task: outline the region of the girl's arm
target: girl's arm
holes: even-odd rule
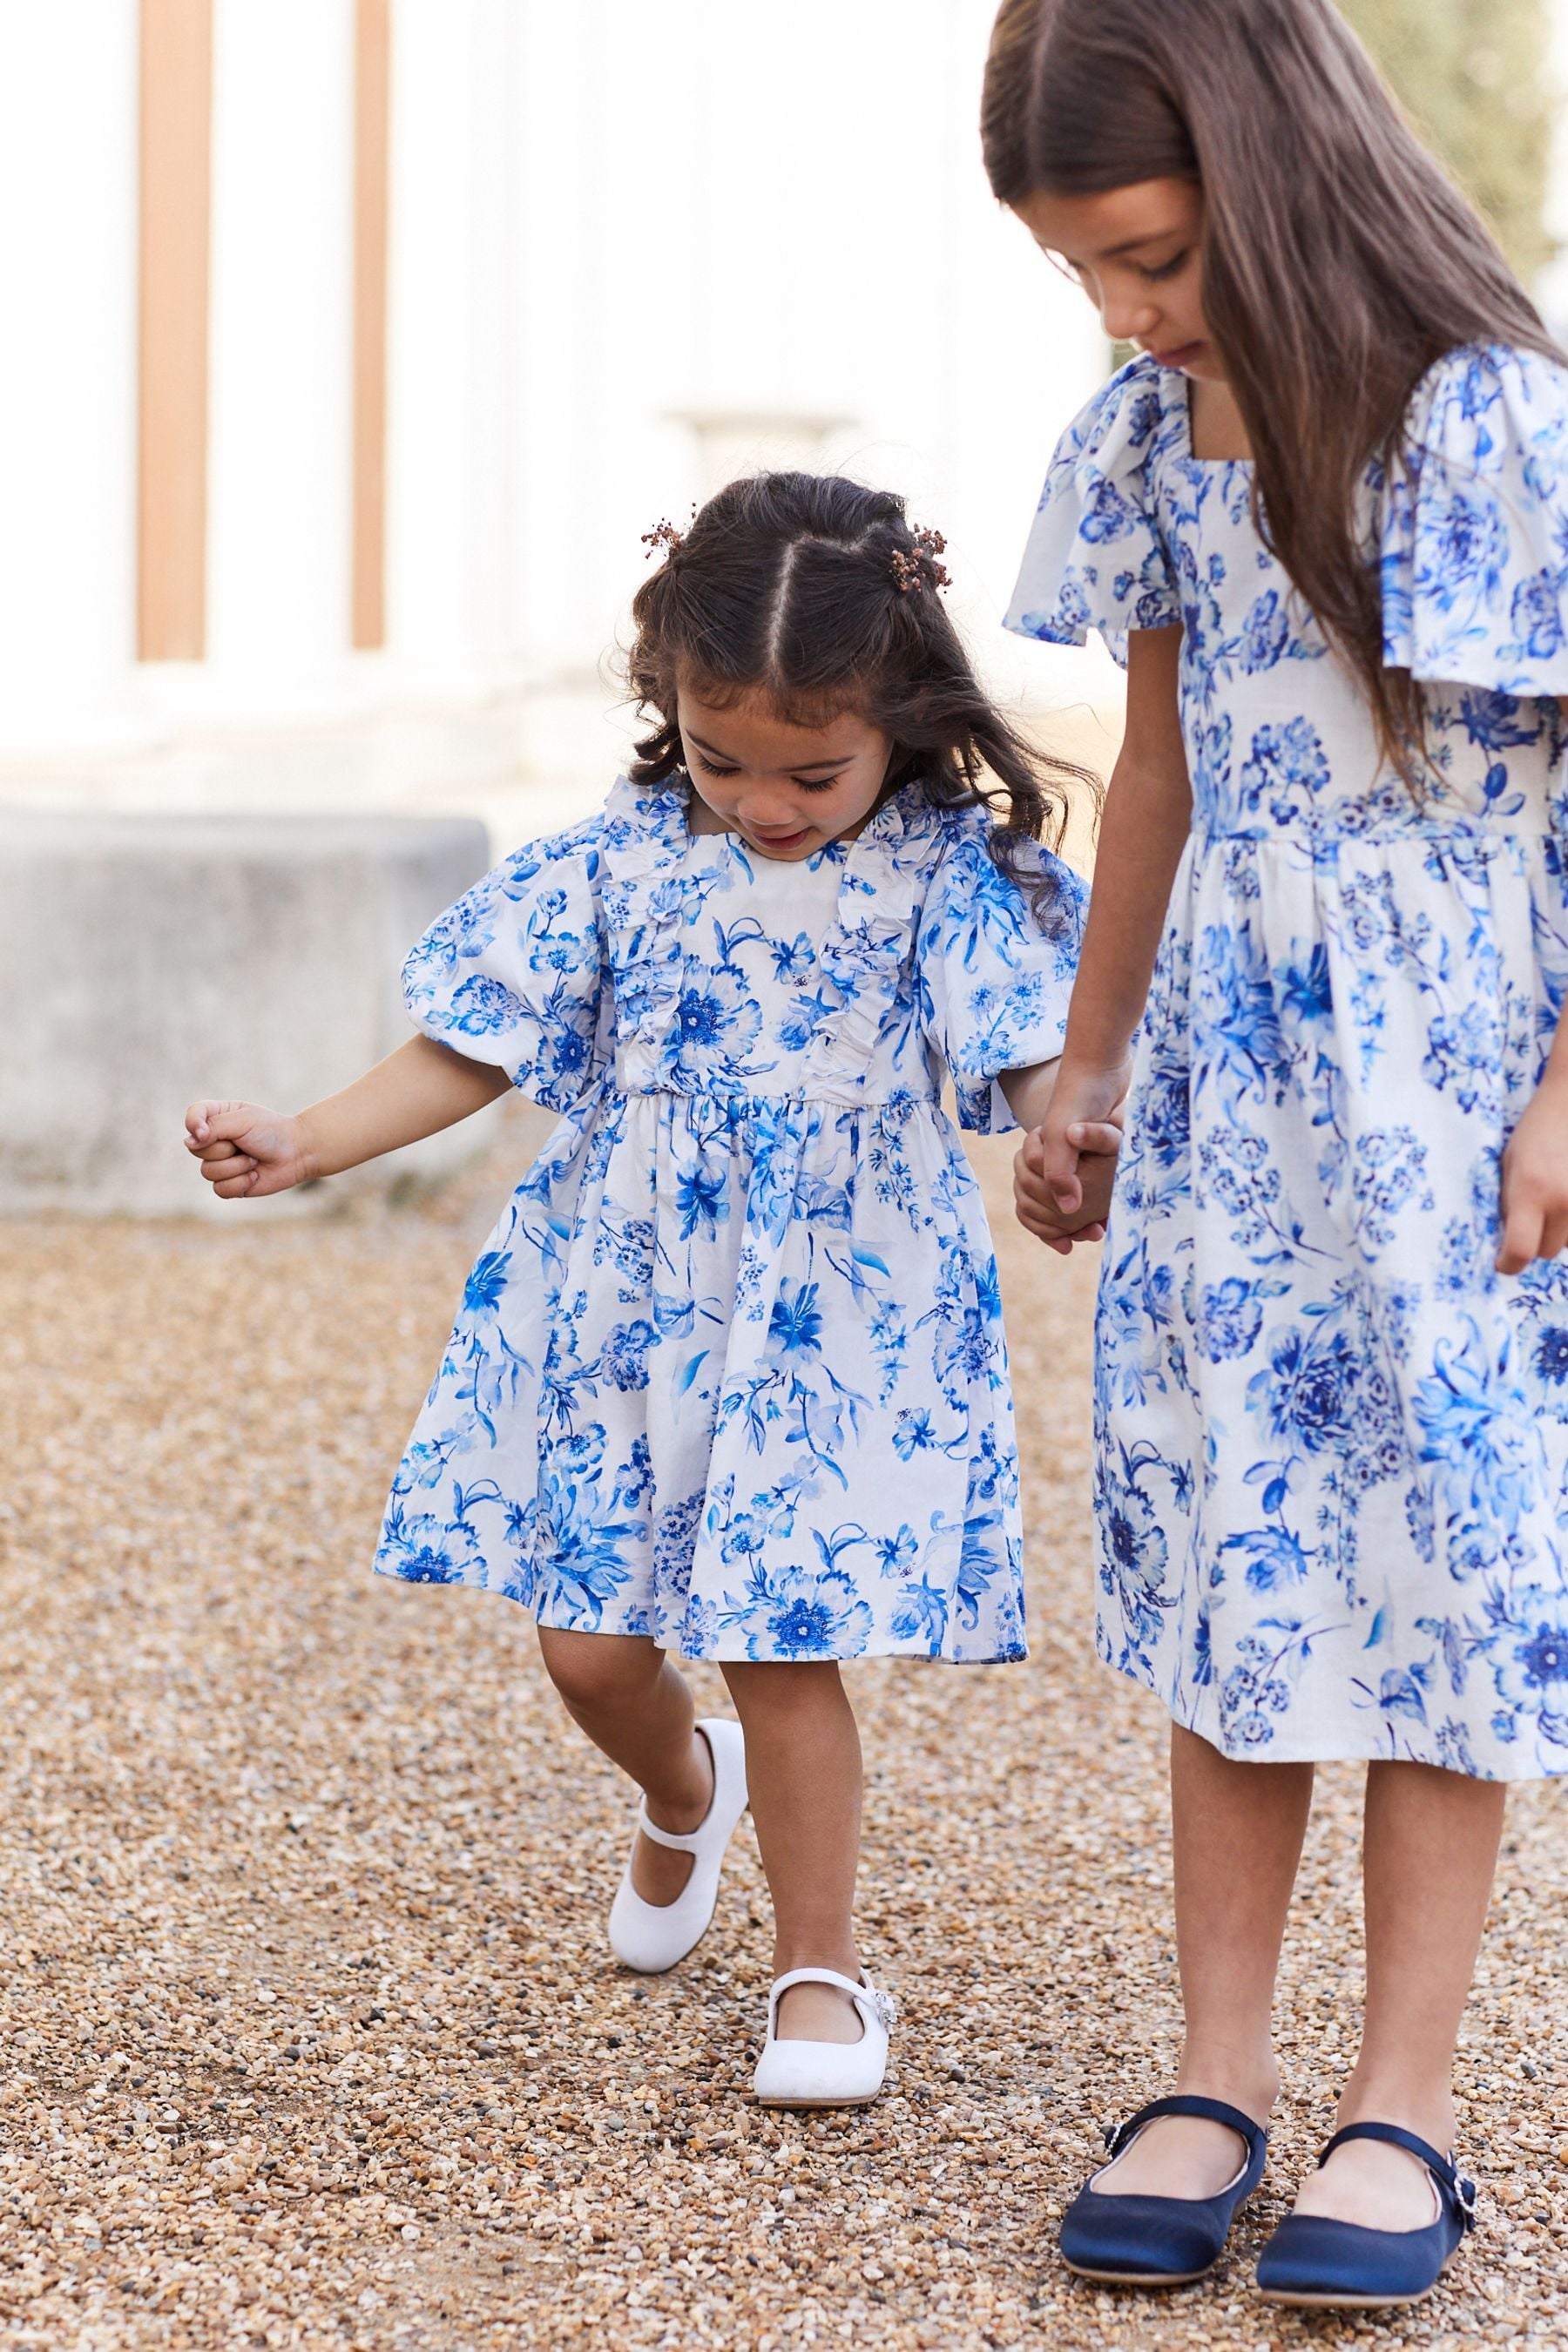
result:
[[[1554,1257],[1568,1245],[1568,1018],[1561,1020],[1542,1084],[1522,1116],[1505,1151],[1502,1169],[1501,1206],[1503,1227],[1496,1264],[1500,1274],[1517,1275],[1536,1259]]]
[[[453,1125],[509,1090],[511,1081],[504,1069],[473,1061],[422,1035],[416,1035],[341,1092],[292,1117],[238,1101],[199,1100],[186,1111],[186,1147],[201,1162],[201,1174],[222,1198],[259,1198],[349,1169]]]
[[[1017,1184],[1020,1216],[1033,1203],[1047,1221],[1069,1227],[1084,1214],[1086,1169],[1079,1162],[1104,1150],[1096,1130],[1114,1123],[1129,1081],[1131,1039],[1144,1009],[1172,887],[1191,824],[1191,793],[1177,698],[1181,628],[1134,632],[1130,639],[1126,733],[1106,797],[1085,934],[1062,1058],[1036,1150],[1020,1153]]]

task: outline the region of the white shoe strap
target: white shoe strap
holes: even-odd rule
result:
[[[651,1822],[645,1801],[639,1808],[637,1825],[639,1832],[658,1845],[693,1855],[700,1850],[706,1821],[695,1832],[679,1834],[667,1832]]]
[[[861,2009],[868,2005],[874,2008],[878,1996],[868,1980],[858,1982],[838,1972],[824,1968],[806,1967],[788,1972],[775,1980],[771,1988],[768,2029],[770,2039],[775,2034],[778,2007],[783,1995],[795,1986],[808,1982],[825,1984],[843,1991]]]

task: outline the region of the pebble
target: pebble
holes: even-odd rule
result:
[[[1465,2158],[1481,2183],[1483,2225],[1428,2306],[1328,2332],[1256,2304],[1249,2263],[1321,2136],[1357,2027],[1356,1774],[1325,1769],[1287,1951],[1279,2014],[1287,2081],[1268,2179],[1214,2280],[1146,2304],[1072,2281],[1052,2256],[1054,2225],[1112,2116],[1167,2086],[1178,2025],[1163,1805],[1162,1711],[1095,1664],[1089,1624],[1088,1373],[1093,1254],[1061,1265],[1006,1223],[1007,1141],[974,1146],[1001,1242],[1031,1524],[1031,1663],[973,1672],[873,1661],[851,1672],[868,1769],[860,1928],[869,1965],[904,2005],[889,2094],[868,2114],[768,2116],[746,2095],[767,1986],[767,1900],[751,1836],[741,1836],[710,1936],[672,1977],[634,1981],[606,1961],[602,1929],[628,1835],[626,1791],[565,1719],[538,1669],[524,1613],[491,1597],[379,1584],[365,1572],[382,1498],[471,1257],[538,1129],[521,1109],[500,1120],[495,1153],[456,1184],[398,1208],[357,1202],[319,1224],[0,1226],[0,1592],[5,1600],[5,1804],[0,1809],[0,2341],[8,2352],[787,2352],[854,2341],[858,2352],[1174,2352],[1351,2345],[1521,2347],[1568,2336],[1568,2089],[1561,2062],[1568,1847],[1556,1789],[1517,1795],[1460,2071]],[[724,1705],[717,1675],[698,1671],[701,1704]]]

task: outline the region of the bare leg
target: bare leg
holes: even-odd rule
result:
[[[707,1740],[696,1731],[690,1694],[679,1672],[650,1638],[576,1633],[540,1626],[538,1632],[543,1663],[569,1713],[593,1743],[642,1789],[655,1825],[685,1835],[701,1824],[712,1799],[713,1773]],[[693,1859],[639,1836],[635,1842],[632,1872],[634,1889],[644,1900],[661,1906],[676,1901],[689,1875]]]
[[[1221,2100],[1263,2121],[1278,2095],[1279,2079],[1272,2044],[1272,2004],[1281,1942],[1311,1800],[1313,1766],[1233,1761],[1184,1728],[1173,1726],[1171,1757],[1177,1942],[1186,2031],[1176,2089]],[[1105,2193],[1208,2198],[1236,2176],[1244,2152],[1235,2133],[1198,2118],[1173,2116],[1149,2126],[1100,2183]]]
[[[1402,2125],[1446,2152],[1452,2145],[1455,2126],[1451,2083],[1454,2051],[1479,1947],[1505,1809],[1506,1786],[1419,1764],[1378,1761],[1368,1768],[1363,1853],[1367,1946],[1367,1990],[1362,2050],[1339,2105],[1339,2124],[1373,2119]],[[1432,2190],[1424,2168],[1400,2150],[1363,2141],[1340,2151],[1303,2185],[1297,2209],[1393,2230],[1421,2228],[1435,2218]]]
[[[828,1662],[728,1663],[722,1670],[744,1727],[751,1807],[775,1913],[774,1976],[805,1966],[826,1967],[857,1979],[861,1970],[852,1925],[859,1849],[862,1771],[858,1729],[836,1663]],[[780,2038],[852,2042],[862,2038],[862,2023],[847,1997],[829,1987],[806,1985],[791,1990],[780,2003]]]

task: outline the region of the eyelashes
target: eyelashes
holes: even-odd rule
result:
[[[1141,274],[1150,282],[1160,282],[1170,278],[1178,273],[1189,258],[1189,253],[1185,249],[1165,263],[1155,268],[1145,268]]]
[[[720,780],[733,777],[740,771],[732,766],[721,766],[695,754],[692,763],[706,775]],[[814,793],[829,792],[840,779],[835,777],[827,779],[789,779],[795,789],[804,793]]]

